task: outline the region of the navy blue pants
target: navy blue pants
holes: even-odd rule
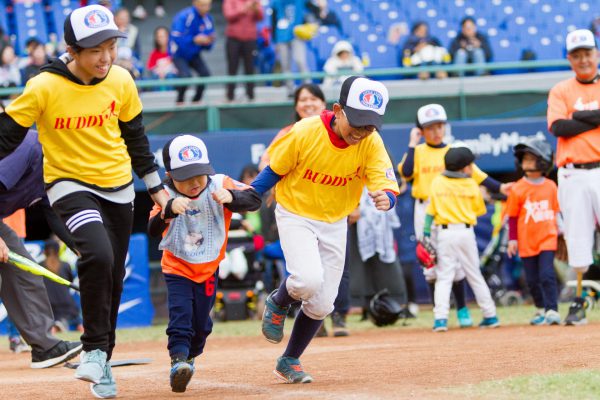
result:
[[[171,357],[178,356],[186,358],[194,358],[202,353],[208,336],[212,331],[213,322],[209,315],[215,301],[217,280],[216,275],[202,283],[197,283],[178,275],[164,274],[168,292],[169,323],[166,332],[168,336],[168,349]]]
[[[536,307],[541,309],[558,311],[557,300],[558,295],[557,288],[556,277],[554,269],[554,251],[543,251],[536,256],[530,257],[522,257],[526,279],[528,286]]]
[[[173,57],[173,61],[178,71],[178,77],[183,78],[188,78],[192,77],[192,68],[201,77],[210,76],[210,73],[200,53],[196,58],[189,60],[177,57]],[[197,102],[201,100],[206,86],[202,84],[196,86],[196,92],[192,100],[193,102]],[[184,101],[185,97],[186,86],[179,86],[177,89],[177,102],[180,103]]]

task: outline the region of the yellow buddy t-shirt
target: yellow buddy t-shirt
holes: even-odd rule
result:
[[[16,99],[6,108],[6,112],[21,126],[30,127],[36,123],[44,155],[44,181],[49,184],[59,179],[69,179],[104,188],[113,188],[128,184],[132,179],[130,158],[118,124],[119,120],[129,122],[143,110],[134,81],[125,69],[113,65],[105,79],[96,85],[80,85],[63,76],[48,72],[43,72],[28,81],[23,94]]]
[[[301,216],[325,222],[335,222],[349,215],[358,206],[363,188],[366,184],[369,191],[388,190],[398,194],[399,190],[391,162],[379,134],[375,132],[355,145],[344,148],[337,147],[332,143],[326,125],[324,115],[307,118],[297,122],[289,133],[270,145],[269,151],[271,168],[275,173],[284,177],[276,184],[276,200],[286,209]]]
[[[430,215],[434,216],[434,223],[438,225],[446,224],[467,223],[465,224],[475,225],[477,221],[477,217],[486,214],[486,208],[479,186],[473,178],[450,178],[443,175],[439,175],[433,180],[430,190],[430,202],[427,207],[426,213]]]
[[[450,148],[449,144],[440,148],[432,147],[423,142],[415,147],[413,175],[405,178],[413,181],[412,190],[412,196],[417,199],[427,200],[430,195],[430,187],[433,179],[445,170],[444,156]],[[488,175],[473,164],[473,178],[479,184],[485,180]],[[397,166],[399,174],[402,174],[402,167],[406,154],[403,159]]]

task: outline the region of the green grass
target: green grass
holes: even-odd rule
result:
[[[417,319],[401,320],[391,326],[378,328],[369,321],[360,321],[360,315],[349,315],[348,320],[348,326],[351,331],[365,331],[382,329],[393,330],[423,328],[430,329],[434,321],[430,305],[427,309],[421,310]],[[212,337],[220,337],[261,336],[260,320],[247,320],[243,321],[214,322]],[[117,333],[118,343],[145,341],[155,341],[166,340],[166,323],[161,323],[147,328],[125,329],[119,329]],[[502,325],[527,325],[536,310],[533,306],[523,305],[524,306],[498,307],[498,316]],[[475,325],[482,319],[481,312],[474,303],[469,306]],[[59,333],[60,337],[69,340],[76,340],[80,336],[77,332]],[[593,309],[587,315],[589,322],[600,321],[600,314]],[[458,326],[455,312],[451,311],[449,322],[449,328]],[[559,311],[563,317],[567,314],[569,304],[560,304]],[[293,324],[287,323],[284,327],[289,334]]]
[[[598,399],[600,395],[600,370],[582,370],[573,372],[542,375],[521,376],[514,378],[482,382],[478,384],[459,386],[444,390],[441,392],[456,395],[463,395],[465,399],[526,400],[552,400],[575,399],[579,400]]]

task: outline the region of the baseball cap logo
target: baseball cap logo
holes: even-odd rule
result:
[[[439,116],[439,112],[435,107],[434,109],[433,107],[426,110],[425,115],[427,117],[434,117]]]
[[[92,28],[101,28],[108,25],[110,22],[108,15],[104,12],[98,9],[94,9],[86,14],[84,18],[84,22],[87,27]]]
[[[202,154],[200,149],[198,147],[194,146],[186,146],[180,150],[178,156],[181,161],[186,162],[191,162],[200,160],[202,158]]]
[[[365,90],[359,94],[359,100],[362,105],[369,108],[376,109],[380,109],[383,104],[383,96],[379,92],[371,90]]]
[[[575,44],[588,41],[587,40],[587,38],[585,35],[582,34],[578,35],[572,35],[571,39],[571,43],[574,44]]]

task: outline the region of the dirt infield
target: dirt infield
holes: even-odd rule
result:
[[[315,383],[302,385],[286,385],[277,380],[272,371],[276,357],[283,351],[284,345],[271,345],[261,337],[243,338],[209,338],[206,353],[197,360],[197,371],[186,393],[176,395],[170,391],[168,380],[168,357],[165,347],[166,341],[118,345],[114,359],[151,357],[155,360],[149,365],[120,367],[113,370],[118,383],[120,399],[151,399],[200,398],[204,400],[217,399],[400,399],[404,398],[433,399],[464,398],[464,394],[449,394],[444,388],[520,375],[552,373],[587,368],[600,368],[600,358],[588,349],[591,343],[600,344],[600,324],[592,324],[584,327],[543,327],[513,326],[492,330],[452,330],[446,333],[436,334],[424,329],[384,329],[358,332],[347,338],[320,338],[315,340],[302,359],[306,370],[315,378]],[[69,399],[92,398],[87,384],[73,379],[73,371],[60,367],[44,370],[30,370],[28,354],[13,355],[3,348],[0,352],[0,399]]]

